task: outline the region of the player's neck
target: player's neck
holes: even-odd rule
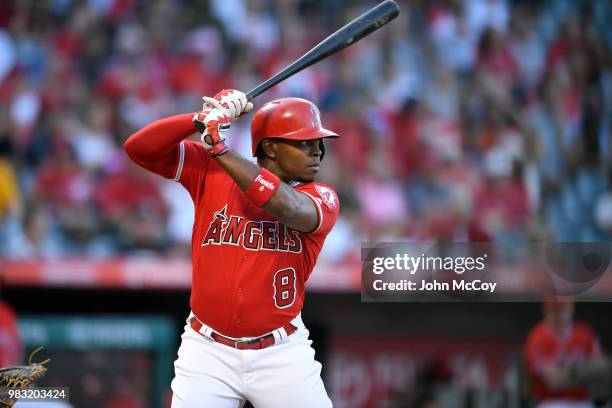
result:
[[[568,323],[563,323],[555,322],[551,320],[547,320],[547,323],[551,331],[556,334],[560,336],[566,336],[571,327],[571,321],[568,325]]]

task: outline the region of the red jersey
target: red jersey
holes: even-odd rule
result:
[[[22,358],[22,345],[18,329],[17,319],[14,311],[8,304],[3,302],[0,299],[0,368],[3,367],[16,365],[20,363]]]
[[[305,284],[315,264],[326,237],[338,217],[339,203],[335,191],[322,183],[295,183],[294,188],[311,198],[317,209],[319,217],[318,227],[312,232],[306,233],[289,228],[248,201],[233,180],[199,143],[184,140],[170,153],[153,161],[146,162],[130,153],[137,163],[150,170],[181,183],[191,195],[195,206],[195,217],[192,238],[192,289],[190,301],[191,309],[200,321],[222,334],[231,337],[249,337],[262,335],[285,325],[298,315],[303,305]],[[155,144],[155,137],[150,136],[160,130],[148,127],[133,136],[145,138]],[[187,130],[186,118],[174,117],[184,133],[193,133],[193,125]],[[164,139],[176,139],[182,130],[178,129]]]
[[[546,322],[540,322],[529,333],[524,349],[524,355],[527,365],[533,395],[538,402],[558,400],[565,400],[584,401],[588,399],[588,394],[585,386],[555,391],[548,388],[544,382],[538,374],[539,368],[551,364],[566,366],[578,362],[584,362],[601,351],[599,343],[590,327],[582,323],[574,323],[570,328],[565,336],[560,336],[552,330]]]

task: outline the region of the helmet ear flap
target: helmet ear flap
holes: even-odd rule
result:
[[[323,160],[325,153],[325,148],[324,144],[323,139],[320,139],[319,142],[319,150],[321,151],[320,160],[321,161]]]

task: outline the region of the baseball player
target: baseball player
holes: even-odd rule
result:
[[[244,93],[236,90],[223,90],[213,98],[205,97],[203,110],[194,114],[183,114],[156,121],[130,136],[124,144],[129,157],[144,168],[181,183],[191,195],[195,205],[195,217],[192,239],[193,282],[190,301],[191,313],[187,321],[175,365],[172,407],[241,407],[247,399],[256,407],[330,407],[331,403],[320,376],[321,366],[314,358],[314,353],[300,314],[304,299],[304,287],[326,238],[338,217],[339,203],[335,191],[328,186],[314,181],[324,154],[323,139],[339,136],[322,127],[318,108],[309,101],[297,98],[284,98],[267,103],[255,113],[251,126],[252,152],[257,159],[257,165],[235,153],[227,145],[226,138],[231,122],[252,108]],[[201,144],[184,140],[196,130],[201,133]]]
[[[545,318],[531,330],[524,347],[524,356],[531,385],[531,390],[539,408],[591,408],[595,406],[590,400],[587,385],[606,382],[607,364],[601,350],[599,342],[590,326],[585,323],[572,321],[574,306],[572,302],[561,302],[554,300],[547,300],[544,304]]]

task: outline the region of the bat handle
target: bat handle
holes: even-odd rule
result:
[[[246,93],[246,97],[249,102],[253,100],[259,93],[254,93],[255,89],[252,90]]]

